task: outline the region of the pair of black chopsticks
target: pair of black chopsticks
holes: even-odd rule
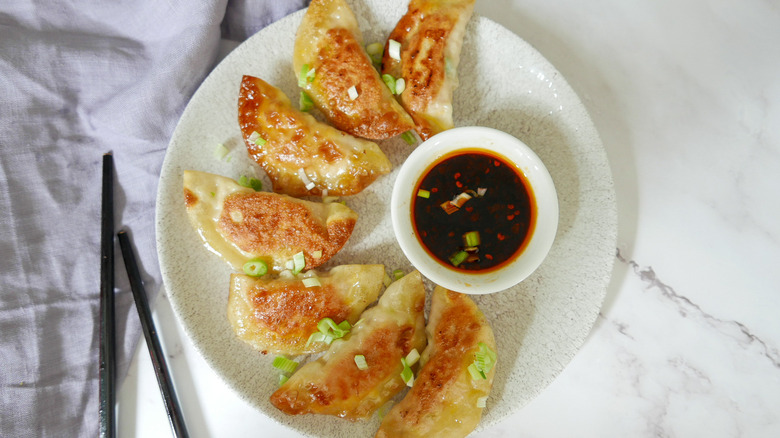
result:
[[[113,203],[113,157],[111,152],[103,155],[102,191],[101,252],[100,335],[99,380],[99,394],[100,438],[113,438],[115,434],[115,370],[114,297],[114,226]],[[125,230],[120,230],[117,235],[144,335],[146,339],[153,366],[162,395],[170,424],[175,437],[188,437],[181,410],[152,318],[146,294],[129,236]]]

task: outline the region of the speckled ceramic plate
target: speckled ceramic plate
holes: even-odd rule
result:
[[[610,277],[616,240],[617,219],[613,184],[605,152],[593,124],[580,100],[557,70],[526,42],[488,18],[474,16],[468,25],[458,72],[461,84],[455,93],[454,110],[456,126],[479,125],[500,129],[524,141],[544,161],[554,181],[560,203],[560,221],[554,245],[542,266],[520,285],[500,293],[473,297],[491,321],[498,343],[499,362],[492,393],[479,428],[489,427],[523,406],[549,384],[578,351],[598,315]],[[157,205],[157,244],[164,283],[180,323],[217,375],[261,412],[306,435],[328,437],[373,436],[379,420],[354,423],[335,418],[312,416],[287,417],[269,404],[268,397],[278,387],[278,374],[270,365],[272,357],[261,355],[235,337],[226,317],[230,268],[202,245],[186,216],[182,193],[182,171],[189,168],[236,178],[252,174],[269,184],[261,168],[248,157],[237,125],[237,97],[242,74],[256,75],[275,85],[297,102],[298,89],[291,62],[295,32],[303,15],[303,10],[269,26],[235,49],[205,80],[186,109],[174,133],[162,168]],[[413,148],[397,138],[379,143],[397,169],[381,178],[362,193],[345,201],[361,215],[356,228],[343,250],[329,262],[330,266],[348,263],[384,263],[388,269],[412,269],[392,235],[389,200],[398,169]],[[382,41],[405,11],[406,2],[378,0],[350,1],[367,42]],[[213,158],[218,143],[226,145],[231,152],[224,161]]]

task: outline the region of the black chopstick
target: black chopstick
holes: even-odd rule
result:
[[[142,327],[143,332],[146,339],[153,366],[163,398],[170,424],[175,437],[189,437],[185,426],[182,413],[168,369],[152,318],[148,301],[130,239],[126,231],[122,229],[117,235],[128,276]]]
[[[111,153],[105,153],[103,157],[102,182],[101,237],[101,279],[100,302],[99,393],[99,414],[100,418],[99,437],[104,438],[113,438],[115,434],[115,369],[114,296],[114,225],[113,202],[113,158]]]

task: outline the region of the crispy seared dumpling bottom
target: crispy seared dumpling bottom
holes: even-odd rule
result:
[[[495,366],[487,374],[487,379],[473,379],[467,368],[473,363],[481,341],[495,352],[496,346],[493,332],[484,315],[468,295],[453,292],[437,286],[433,294],[429,319],[426,329],[428,345],[421,358],[422,366],[412,388],[399,404],[395,405],[385,417],[376,435],[377,438],[400,437],[435,437],[450,438],[465,437],[476,427],[480,420],[483,408],[476,407],[478,400],[490,393],[495,372]]]
[[[353,420],[368,417],[406,386],[400,376],[403,367],[400,360],[413,349],[421,350],[425,347],[424,316],[425,291],[420,274],[416,271],[389,285],[376,306],[364,312],[359,322],[344,340],[336,340],[322,357],[303,366],[271,396],[271,403],[283,412],[293,415],[311,413],[333,415]],[[362,371],[356,366],[355,355],[364,355],[368,367]]]
[[[320,266],[336,254],[350,237],[357,220],[357,213],[340,203],[323,203],[307,201],[269,192],[259,192],[241,185],[229,178],[198,171],[185,171],[183,176],[185,205],[192,224],[208,249],[220,256],[236,270],[241,271],[244,264],[251,259],[260,258],[276,271],[283,270],[295,253],[304,252],[307,270]]]
[[[229,321],[238,337],[263,353],[285,354],[296,355],[323,351],[327,346],[322,343],[313,343],[306,347],[309,336],[317,331],[317,323],[324,318],[331,318],[337,323],[346,320],[354,324],[367,306],[376,300],[382,287],[385,272],[383,265],[342,265],[316,275],[321,286],[307,287],[301,278],[277,279],[256,278],[238,274],[232,274],[227,313]]]

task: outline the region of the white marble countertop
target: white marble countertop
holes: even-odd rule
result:
[[[474,436],[485,437],[653,436],[780,437],[780,131],[780,5],[768,0],[617,1],[478,0],[476,12],[502,24],[533,45],[562,73],[583,100],[603,140],[614,176],[619,214],[618,245],[612,279],[600,316],[584,346],[558,378],[533,401],[498,425]],[[164,293],[155,302],[155,316],[192,437],[256,436],[295,437],[299,435],[274,423],[235,396],[208,367],[179,327]],[[119,437],[168,437],[171,433],[143,339],[121,386],[118,401]]]

